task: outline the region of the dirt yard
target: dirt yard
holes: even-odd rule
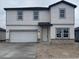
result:
[[[79,59],[79,48],[74,44],[59,44],[61,45],[55,44],[53,44],[49,45],[51,44],[38,43],[37,48],[37,59],[60,59],[58,58],[63,59],[68,59],[66,58],[71,59]]]

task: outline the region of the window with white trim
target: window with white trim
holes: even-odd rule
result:
[[[66,13],[65,8],[60,8],[59,13],[59,17],[61,18],[65,18],[65,11]]]
[[[56,28],[56,37],[59,38],[69,38],[69,28]]]
[[[34,10],[33,13],[34,20],[38,20],[39,18],[39,11],[38,10]]]
[[[23,20],[23,11],[22,10],[18,10],[17,12],[18,18],[18,20]]]

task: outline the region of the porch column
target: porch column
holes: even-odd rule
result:
[[[8,30],[6,30],[6,41],[7,43],[10,39],[10,31]]]
[[[49,42],[51,42],[54,38],[55,40],[55,32],[56,32],[54,27],[52,25],[50,28],[50,37]]]
[[[39,25],[38,32],[38,42],[42,41],[41,40],[41,27]]]

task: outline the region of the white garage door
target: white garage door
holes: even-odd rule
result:
[[[16,31],[14,32],[10,32],[10,42],[37,42],[37,32],[35,31]]]

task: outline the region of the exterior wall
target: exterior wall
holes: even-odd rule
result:
[[[45,10],[40,10],[39,13],[39,19],[38,20],[34,20],[33,17],[33,10],[23,10],[23,20],[18,20],[17,17],[17,11],[15,10],[10,10],[6,12],[7,17],[6,15],[7,19],[7,25],[38,25],[38,22],[50,22],[50,18],[49,11]]]
[[[74,15],[75,11],[74,13],[74,8],[70,6],[63,3],[62,3],[60,4],[59,4],[55,6],[51,7],[50,13],[51,15],[51,23],[54,24],[74,24]],[[60,18],[59,16],[59,12],[60,8],[65,8],[66,12],[65,15],[67,17],[63,18]]]
[[[53,25],[51,28],[51,32],[50,33],[51,37],[49,38],[54,39],[56,39],[56,28],[69,28],[70,29],[69,33],[70,31],[70,39],[75,39],[74,34],[74,25]]]
[[[0,31],[0,40],[5,40],[6,38],[6,32]]]

